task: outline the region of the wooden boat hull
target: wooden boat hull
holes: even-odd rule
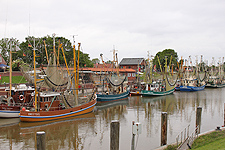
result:
[[[81,119],[94,119],[95,117],[95,116],[94,112],[92,112],[78,116],[71,117],[67,118],[65,118],[58,120],[45,121],[43,122],[44,121],[40,122],[20,122],[19,125],[21,128],[22,129],[24,129],[25,127],[25,129],[38,127],[43,126],[50,126],[54,125],[53,126],[57,124],[64,124],[66,122],[70,122],[75,121]]]
[[[205,89],[205,85],[199,87],[189,86],[180,86],[180,91],[184,91],[188,92],[195,91],[200,91]]]
[[[126,99],[129,95],[130,92],[128,91],[125,92],[120,94],[109,95],[97,94],[97,102],[100,103],[108,102],[113,101],[117,101]]]
[[[19,116],[20,111],[20,107],[18,106],[12,106],[4,105],[0,105],[0,118],[18,118]]]
[[[48,121],[60,119],[77,116],[86,114],[92,112],[94,108],[96,103],[96,99],[93,100],[85,104],[72,108],[64,109],[64,110],[46,111],[33,112],[29,111],[20,111],[20,115],[19,116],[21,121],[28,122],[33,122]]]
[[[161,96],[166,95],[173,94],[173,93],[175,89],[174,87],[173,89],[172,89],[168,91],[164,91],[162,92],[158,91],[154,91],[142,90],[141,93],[143,96]]]

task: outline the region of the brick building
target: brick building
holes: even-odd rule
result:
[[[144,58],[123,58],[119,64],[119,67],[122,68],[129,69],[133,69],[137,72],[143,72],[145,71],[146,61]],[[138,69],[139,67],[139,71]]]

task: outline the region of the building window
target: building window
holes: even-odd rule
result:
[[[136,77],[136,73],[132,73],[132,77]]]
[[[131,73],[127,73],[129,74],[126,76],[131,77]]]

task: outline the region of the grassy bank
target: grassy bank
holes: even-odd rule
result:
[[[225,150],[225,130],[221,131],[223,130],[217,130],[219,131],[215,131],[211,133],[204,135],[201,136],[196,139],[191,147],[191,149],[198,150]],[[168,145],[168,147],[164,149],[167,150],[176,150],[177,146],[175,145]]]
[[[203,135],[196,139],[193,144],[192,147],[192,149],[201,150],[225,150],[225,130],[221,131],[215,131],[209,134]]]
[[[12,76],[12,84],[26,83],[27,83],[26,79],[22,76]],[[9,76],[2,76],[0,82],[1,84],[8,83],[9,83]]]

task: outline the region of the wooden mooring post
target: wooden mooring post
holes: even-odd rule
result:
[[[196,127],[198,127],[197,134],[201,133],[200,132],[201,121],[201,117],[202,107],[197,107],[196,118]]]
[[[37,150],[45,150],[46,149],[45,138],[45,132],[43,131],[39,131],[41,132],[36,132],[36,136],[37,146]]]
[[[119,150],[119,136],[120,124],[118,120],[114,120],[111,122],[110,129],[110,150]]]
[[[167,143],[167,112],[162,112],[161,119],[161,146],[168,144]]]

